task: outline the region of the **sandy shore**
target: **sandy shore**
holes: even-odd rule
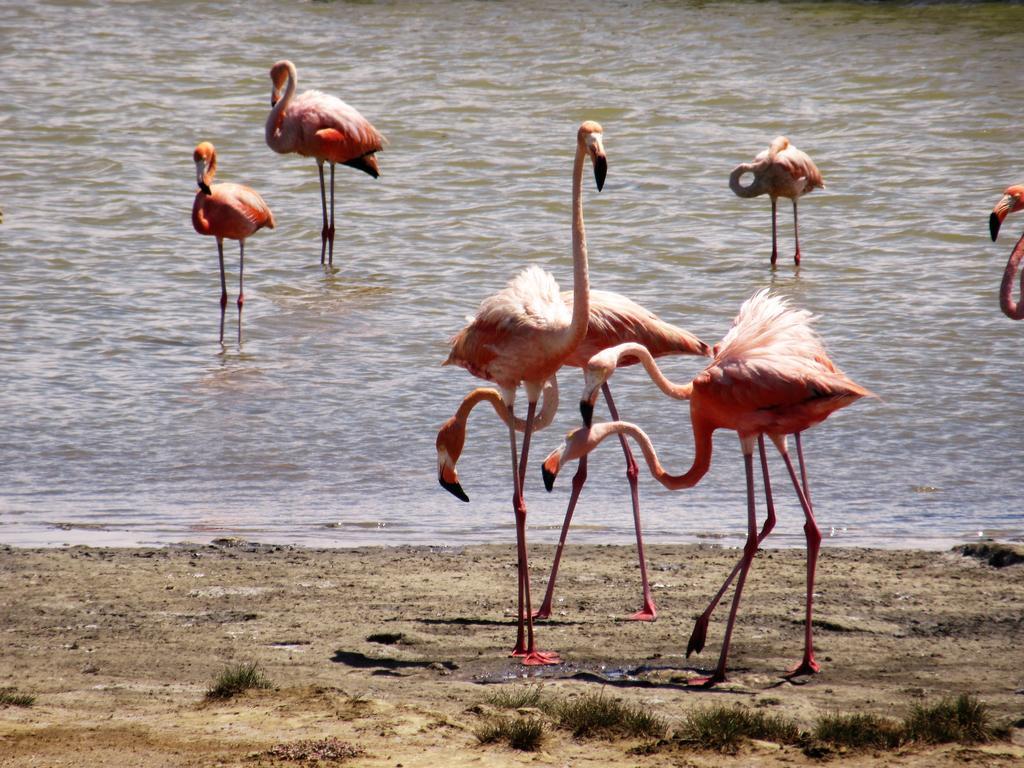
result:
[[[1019,720],[1024,713],[1024,564],[1000,568],[954,552],[825,549],[820,560],[816,623],[819,674],[797,685],[779,675],[800,658],[802,635],[804,560],[800,549],[759,553],[747,586],[733,645],[730,682],[714,692],[688,689],[684,682],[716,661],[727,609],[715,614],[704,653],[686,660],[683,653],[695,617],[736,560],[737,550],[692,546],[652,546],[649,553],[660,617],[652,624],[621,620],[639,606],[639,576],[632,548],[607,546],[571,547],[562,569],[556,615],[537,628],[541,646],[562,653],[563,665],[529,672],[506,654],[514,640],[515,558],[512,546],[319,550],[225,542],[219,545],[144,549],[0,549],[3,630],[0,685],[36,696],[34,707],[0,707],[0,766],[289,766],[264,753],[274,745],[335,735],[365,752],[343,764],[361,766],[557,765],[646,766],[798,765],[816,762],[796,748],[754,743],[735,756],[678,749],[643,755],[628,752],[643,740],[581,741],[553,730],[539,754],[477,743],[481,705],[498,684],[511,687],[532,674],[550,690],[566,695],[600,689],[655,710],[673,725],[696,706],[738,702],[794,717],[808,727],[823,710],[903,715],[912,704],[960,693],[975,694],[1001,718]],[[898,753],[846,755],[843,765],[1007,765],[1024,763],[1024,733],[1017,728],[1012,741],[977,747],[908,748]],[[229,662],[258,660],[276,686],[215,705],[204,702],[204,692]],[[553,549],[537,546],[532,563],[534,592],[541,595]]]

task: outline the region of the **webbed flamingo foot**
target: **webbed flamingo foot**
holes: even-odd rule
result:
[[[557,652],[547,652],[536,650],[531,651],[519,650],[517,647],[511,654],[512,657],[520,658],[524,666],[534,666],[553,665],[560,664],[562,660]]]
[[[801,663],[787,672],[784,676],[786,678],[816,674],[820,671],[820,665],[814,660],[813,655],[808,654]]]
[[[708,689],[714,687],[717,683],[728,682],[724,672],[716,670],[713,674],[707,677],[702,677],[692,678],[686,681],[686,686],[692,688],[701,688]]]
[[[652,622],[657,619],[657,610],[652,600],[645,600],[644,607],[640,610],[627,617],[627,620],[632,621],[641,621]]]

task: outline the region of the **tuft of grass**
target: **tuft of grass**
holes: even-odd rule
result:
[[[559,727],[569,730],[577,738],[591,737],[612,738],[618,736],[659,738],[665,735],[668,726],[664,720],[639,706],[626,703],[618,699],[606,697],[603,690],[596,693],[586,694],[575,699],[557,700],[542,703],[541,708],[556,720]]]
[[[701,748],[727,753],[735,753],[746,740],[753,739],[769,741],[784,744],[796,744],[804,737],[794,720],[761,711],[754,711],[741,706],[716,706],[697,709],[688,715],[675,738]]]
[[[546,735],[544,725],[538,718],[530,717],[500,717],[487,720],[474,731],[475,736],[481,744],[489,744],[504,741],[512,748],[521,751],[531,752],[540,750]]]
[[[242,662],[237,664],[229,666],[221,672],[215,681],[207,691],[205,695],[208,700],[227,700],[250,689],[268,689],[274,686],[256,662]]]
[[[487,697],[487,702],[492,706],[503,709],[516,709],[538,707],[543,689],[543,685],[529,685],[507,688],[498,688]]]
[[[829,713],[819,717],[813,731],[813,739],[830,745],[854,750],[867,749],[894,749],[900,746],[905,739],[903,726],[898,721],[869,714],[858,713],[850,714]]]
[[[28,694],[22,694],[18,693],[13,689],[8,688],[6,689],[0,689],[0,706],[7,706],[30,707],[35,703],[35,696]]]
[[[945,698],[933,705],[915,705],[903,723],[906,739],[927,743],[959,743],[972,744],[992,741],[996,735],[996,729],[990,724],[987,708],[982,702],[969,695],[962,694],[955,699]]]

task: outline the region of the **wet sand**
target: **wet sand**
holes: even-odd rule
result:
[[[795,748],[754,742],[735,756],[681,749],[630,754],[644,739],[578,740],[553,730],[537,754],[477,743],[474,733],[489,693],[533,678],[563,696],[599,690],[645,706],[677,725],[693,707],[738,702],[795,718],[806,728],[823,711],[864,712],[900,717],[914,704],[967,692],[982,699],[1000,720],[1021,720],[1024,708],[1024,564],[1001,567],[957,553],[825,548],[818,568],[815,627],[820,674],[789,683],[780,674],[799,660],[802,649],[805,562],[801,550],[768,550],[758,554],[745,590],[730,657],[730,681],[713,691],[687,688],[686,680],[710,669],[716,662],[729,606],[721,606],[712,621],[704,653],[687,659],[684,654],[693,621],[736,561],[738,550],[704,546],[651,546],[649,556],[659,619],[649,624],[622,620],[640,606],[639,572],[632,547],[569,546],[560,578],[554,617],[537,625],[540,646],[562,653],[563,665],[529,670],[507,656],[515,637],[515,556],[514,547],[306,549],[230,542],[158,549],[0,549],[0,578],[3,624],[0,685],[36,696],[34,707],[0,707],[0,766],[292,766],[265,753],[274,745],[333,735],[364,751],[362,756],[323,765],[390,766],[536,765],[661,766],[801,765],[819,762]],[[972,747],[960,745],[845,755],[842,765],[1009,765],[1024,762],[1024,733],[1017,728],[1011,741]],[[203,694],[228,663],[258,661],[276,687],[218,703],[206,703]],[[536,603],[542,596],[553,548],[535,547],[530,566]]]

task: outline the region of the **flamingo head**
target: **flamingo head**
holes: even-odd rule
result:
[[[598,191],[602,190],[607,171],[607,160],[603,144],[603,130],[599,123],[592,121],[584,121],[578,131],[578,141],[584,148],[591,159],[594,169],[596,183]]]
[[[589,361],[584,371],[584,387],[580,402],[580,412],[586,427],[590,427],[592,423],[594,407],[599,393],[616,369],[617,359],[615,355],[617,349],[613,348],[594,355]]]
[[[1024,209],[1024,185],[1013,185],[1008,187],[990,215],[990,233],[993,241],[996,240],[1001,224],[1008,214]]]
[[[295,69],[294,65],[289,60],[280,60],[273,65],[270,71],[270,76],[272,83],[271,106],[275,106],[281,97],[281,93]]]
[[[211,194],[210,184],[212,182],[216,169],[216,155],[214,147],[211,143],[203,141],[194,150],[193,157],[196,169],[197,184],[203,193],[209,195]]]
[[[436,444],[439,478],[440,485],[463,502],[468,502],[469,498],[462,488],[458,476],[456,465],[464,445],[465,437],[465,424],[452,417],[442,426],[437,435]]]
[[[586,452],[585,448],[590,432],[589,428],[576,428],[567,434],[561,446],[549,454],[542,464],[542,474],[545,487],[548,492],[552,491],[555,480],[562,465],[572,460],[582,457]]]

